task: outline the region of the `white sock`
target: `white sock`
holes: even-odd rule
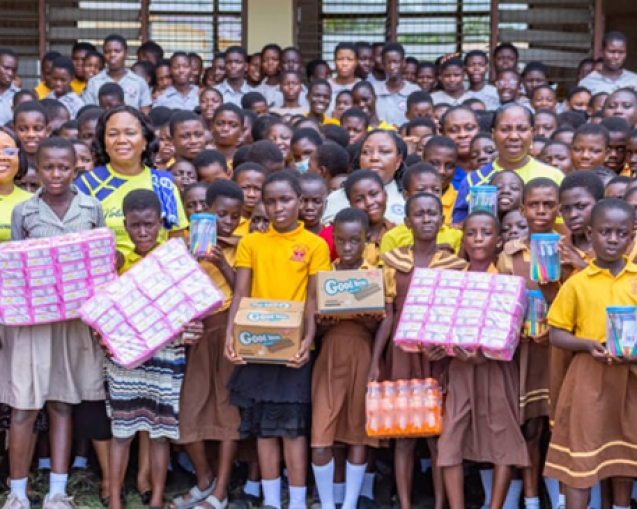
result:
[[[558,508],[561,507],[566,507],[566,499],[565,494],[560,493],[559,495]]]
[[[56,495],[66,495],[66,489],[68,478],[68,474],[56,474],[52,472],[50,474],[50,480],[49,495],[52,497]]]
[[[630,506],[621,506],[613,505],[612,508],[615,509],[630,509]]]
[[[322,509],[335,509],[334,496],[334,479],[335,463],[333,458],[331,461],[322,466],[312,464],[316,486],[318,491]],[[290,493],[290,502],[292,496]]]
[[[633,500],[637,500],[637,482],[633,482],[632,492],[631,497]]]
[[[281,509],[281,477],[273,480],[262,480],[261,483],[263,490],[264,499],[263,504],[265,506],[271,506],[277,509]]]
[[[22,479],[11,479],[10,484],[11,494],[17,496],[20,500],[24,501],[28,501],[27,492],[27,488],[28,478],[24,478]]]
[[[367,465],[366,464],[360,465],[356,465],[346,462],[346,486],[345,499],[343,505],[343,509],[356,509],[364,478]]]
[[[492,495],[492,491],[493,477],[494,469],[483,469],[485,470],[480,470],[480,474],[482,485],[485,495],[485,499],[482,508],[488,508],[490,504]]]
[[[299,487],[290,485],[289,488],[289,509],[307,509],[307,490],[306,486]],[[333,497],[332,489],[330,489],[330,495]],[[323,503],[321,507],[325,507]]]
[[[41,470],[47,469],[50,470],[51,468],[51,458],[39,458],[38,463],[38,469]]]
[[[76,456],[74,460],[73,464],[71,468],[83,469],[87,469],[87,461],[88,461],[86,457]]]
[[[345,497],[346,483],[334,483],[334,503],[336,504],[340,504],[342,505],[345,499]]]
[[[520,499],[523,489],[523,481],[520,479],[513,479],[511,481],[503,507],[503,509],[519,509],[519,505]]]
[[[555,479],[544,477],[544,481],[551,504],[551,507],[555,509],[559,506],[559,497],[560,493],[559,488],[559,482]]]
[[[244,487],[244,493],[258,498],[260,497],[260,490],[261,486],[259,482],[252,481],[248,479]]]
[[[590,509],[602,509],[601,494],[601,483],[599,482],[591,488],[591,492],[589,506]],[[633,488],[633,494],[634,492],[636,483],[634,483]]]
[[[420,462],[421,472],[425,473],[431,468],[432,464],[432,462],[430,458],[424,458],[420,460]]]
[[[524,503],[525,509],[540,509],[540,504],[539,497],[529,498],[524,497]]]
[[[372,500],[374,499],[373,489],[374,490],[375,473],[364,473],[364,478],[361,490],[360,496],[368,498]]]

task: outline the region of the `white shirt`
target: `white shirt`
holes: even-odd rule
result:
[[[13,115],[12,111],[13,99],[14,96],[20,89],[16,87],[12,82],[11,85],[4,92],[0,94],[0,125],[3,126],[9,122],[13,120]]]
[[[139,109],[140,108],[151,106],[152,102],[151,92],[145,80],[138,76],[128,68],[123,78],[118,81],[116,81],[108,75],[107,69],[105,69],[89,80],[83,93],[81,98],[87,104],[99,104],[99,91],[104,84],[109,83],[117,83],[123,89],[125,102],[128,105]]]
[[[224,103],[230,103],[234,104],[240,108],[242,108],[241,104],[241,100],[244,95],[250,92],[257,91],[259,89],[255,89],[248,85],[247,81],[244,81],[239,90],[237,92],[231,87],[226,79],[221,83],[215,87],[218,91],[222,94]]]
[[[585,87],[594,95],[598,93],[606,93],[610,94],[621,88],[630,88],[637,91],[637,74],[623,69],[621,74],[616,80],[612,80],[604,76],[597,71],[594,71],[584,78],[578,83],[578,86]]]
[[[56,97],[54,92],[49,93],[46,98],[54,99],[62,103],[66,107],[69,112],[71,119],[75,119],[79,110],[86,104],[84,102],[75,92],[71,91],[64,95],[60,97]]]
[[[407,99],[411,93],[421,90],[420,87],[412,83],[405,81],[402,88],[399,92],[392,93],[387,88],[386,82],[382,82],[377,85],[376,90],[377,99],[376,104],[376,113],[378,118],[382,119],[388,123],[399,127],[407,121],[406,115],[407,109]],[[387,216],[390,221],[396,222],[388,216]]]
[[[183,95],[172,86],[168,87],[161,95],[156,98],[153,107],[163,106],[168,108],[192,111],[199,106],[199,90],[197,86],[192,85],[190,90],[186,96]]]

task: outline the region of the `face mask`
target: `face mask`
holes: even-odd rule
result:
[[[305,173],[308,171],[309,167],[309,158],[307,158],[303,160],[297,163],[296,162],[296,167],[299,172],[301,173]]]

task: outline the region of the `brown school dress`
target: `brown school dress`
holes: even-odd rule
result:
[[[312,422],[311,447],[330,447],[337,443],[378,447],[379,441],[366,435],[366,391],[367,379],[371,361],[374,334],[379,324],[376,319],[342,320],[328,328],[323,336],[321,349],[313,369],[312,384]],[[370,268],[367,264],[363,264],[362,270]]]
[[[515,361],[508,362],[493,360],[488,360],[479,364],[472,364],[451,358],[449,369],[449,379],[444,410],[445,417],[443,430],[438,443],[438,466],[445,467],[459,465],[465,460],[500,465],[510,465],[523,468],[530,465],[526,444],[519,425],[519,368]],[[494,266],[490,266],[488,273],[497,273]]]
[[[222,441],[239,439],[240,414],[238,408],[230,404],[230,397],[226,386],[235,367],[224,357],[225,339],[228,310],[232,295],[232,291],[220,272],[211,262],[200,262],[216,285],[225,295],[226,299],[221,309],[204,319],[204,334],[200,341],[188,348],[186,367],[180,401],[179,443],[186,444],[201,441]],[[224,242],[224,255],[230,264],[234,265],[235,250],[238,239],[219,239],[220,243]]]
[[[388,295],[394,294],[393,302],[395,318],[392,330],[392,337],[394,336],[407,295],[413,274],[414,265],[413,246],[405,246],[394,249],[380,256],[384,263],[385,290]],[[434,362],[429,361],[424,353],[415,353],[405,352],[392,342],[388,347],[386,356],[387,376],[389,380],[436,378],[441,384],[445,381],[443,375],[448,365],[448,359]],[[437,250],[428,268],[455,270],[463,270],[467,266],[467,262],[443,250]]]

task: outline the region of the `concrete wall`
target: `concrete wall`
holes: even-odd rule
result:
[[[247,0],[247,47],[248,53],[259,52],[263,46],[269,43],[276,43],[283,47],[294,45],[294,0]]]

